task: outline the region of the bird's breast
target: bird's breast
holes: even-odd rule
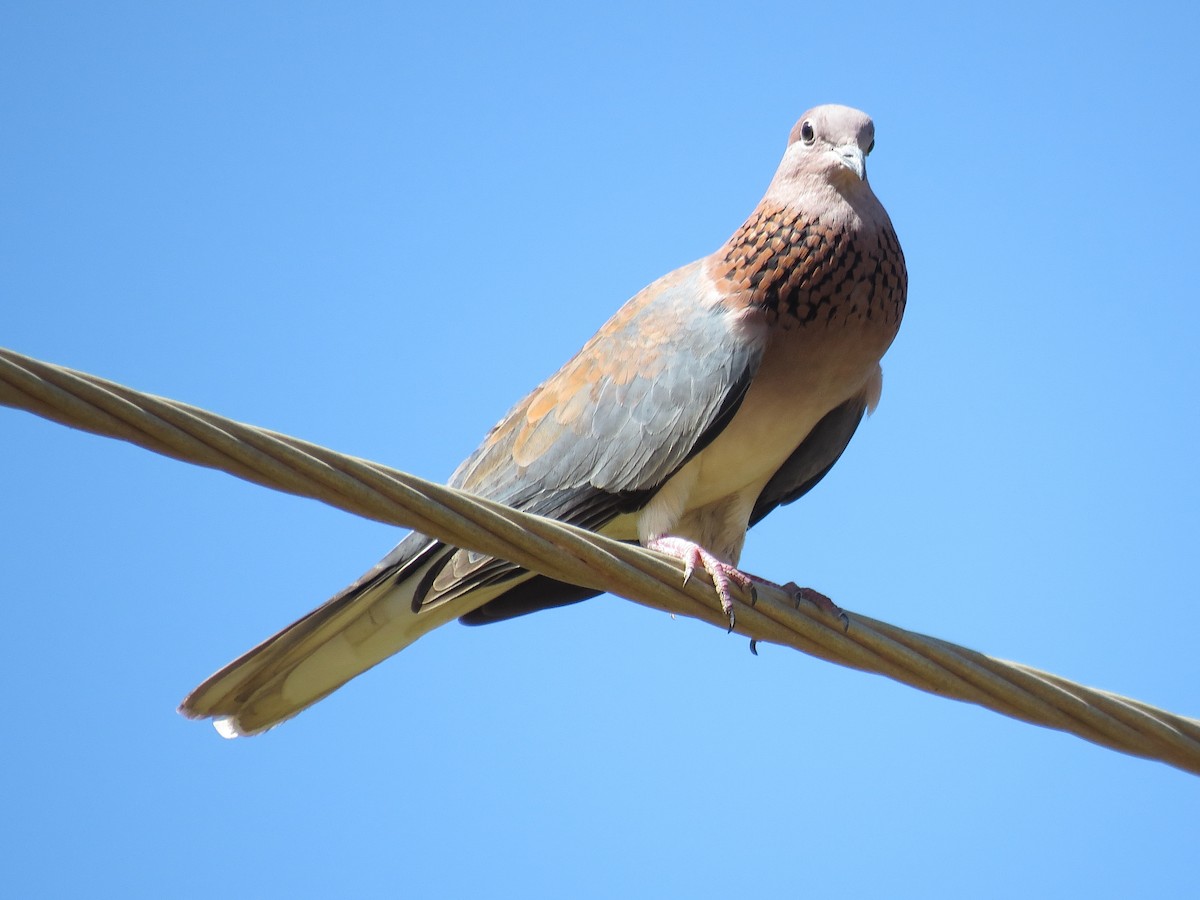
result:
[[[872,222],[853,216],[823,222],[781,209],[760,209],[730,241],[727,252],[715,261],[713,277],[724,281],[726,290],[746,298],[753,315],[761,317],[768,333],[765,354],[739,409],[724,431],[679,473],[691,485],[685,506],[692,509],[740,492],[755,494],[828,412],[865,389],[877,375],[879,362],[897,333],[905,304],[907,279],[903,256],[886,214],[879,209],[881,220]]]
[[[818,349],[789,335],[772,343],[750,388],[729,425],[687,465],[695,470],[682,476],[693,479],[686,506],[693,509],[752,488],[755,497],[764,485],[825,415],[848,399],[864,391],[877,372],[880,353],[865,352],[861,344],[839,341]]]

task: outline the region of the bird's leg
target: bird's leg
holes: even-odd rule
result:
[[[799,587],[794,581],[784,585],[779,585],[756,576],[750,575],[754,581],[772,586],[792,595],[795,599],[797,609],[800,603],[807,600],[812,603],[820,610],[830,616],[840,620],[844,632],[848,630],[850,624],[848,615],[827,596],[811,588]],[[757,656],[757,640],[752,638],[750,642],[750,652]]]
[[[646,542],[646,547],[666,554],[684,562],[685,568],[683,581],[685,585],[698,565],[711,576],[723,610],[728,617],[730,632],[734,628],[736,620],[732,596],[732,584],[736,583],[749,592],[751,607],[757,600],[756,583],[776,588],[795,597],[797,609],[802,602],[810,602],[822,612],[840,621],[844,631],[849,629],[849,616],[828,597],[812,588],[800,587],[794,582],[781,585],[766,579],[743,572],[735,566],[721,560],[693,541],[671,536],[662,536]],[[752,652],[757,652],[752,643]]]
[[[800,587],[792,581],[783,586],[751,574],[750,578],[756,582],[774,587],[792,595],[795,599],[796,607],[806,600],[812,603],[821,611],[839,620],[844,632],[848,631],[850,622],[848,615],[827,596],[811,588]],[[757,640],[752,638],[750,642],[750,652],[757,657]]]
[[[827,614],[840,620],[843,626],[843,632],[849,629],[849,618],[845,611],[837,605],[827,596],[811,588],[800,587],[792,581],[780,587],[796,598],[796,605],[798,609],[801,602],[806,601],[813,603],[818,609]]]
[[[711,576],[724,613],[728,616],[730,632],[735,627],[735,620],[731,588],[734,582],[750,592],[752,605],[757,598],[754,579],[734,566],[721,560],[694,542],[673,536],[662,536],[649,541],[644,545],[649,549],[658,551],[683,561],[685,566],[683,583],[687,583],[698,564]]]

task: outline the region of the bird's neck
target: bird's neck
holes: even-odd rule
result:
[[[834,310],[828,301],[842,282],[860,276],[872,285],[871,295],[882,307],[881,318],[898,321],[903,305],[904,279],[902,255],[890,222],[880,208],[880,218],[866,219],[848,202],[830,205],[819,215],[804,212],[800,207],[771,203],[769,195],[713,258],[711,273],[733,293],[749,294],[749,304],[775,315],[787,315],[799,324],[830,320],[831,315],[870,315],[868,307]],[[879,265],[878,260],[896,259],[896,272]]]
[[[765,199],[728,241],[720,254],[716,274],[727,280],[734,291],[752,293],[753,304],[769,310],[789,306],[791,296],[806,289],[820,270],[822,258],[836,259],[853,237],[854,229],[845,221],[828,222],[819,216],[807,214],[797,208],[774,204]]]

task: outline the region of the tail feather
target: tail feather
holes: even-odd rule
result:
[[[433,629],[467,613],[511,587],[513,582],[472,590],[440,604],[413,611],[412,598],[425,573],[455,549],[432,543],[403,565],[377,568],[312,612],[218,671],[193,691],[180,705],[180,712],[191,718],[214,718],[217,729],[226,738],[260,733],[290,718]]]

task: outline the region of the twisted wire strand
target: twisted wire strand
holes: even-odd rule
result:
[[[496,556],[559,580],[613,593],[651,607],[728,628],[728,621],[710,584],[701,576],[684,585],[679,561],[567,525],[521,512],[370,462],[278,433],[240,423],[204,410],[0,348],[0,402],[70,426],[120,439],[178,459],[216,469],[271,488],[314,499],[377,521],[412,528],[454,545]],[[757,640],[773,642],[848,667],[882,675],[931,693],[979,705],[1014,718],[1071,733],[1100,745],[1200,774],[1200,721],[1009,661],[852,613],[848,629],[839,620],[773,586],[762,585],[753,605],[738,605],[736,631]]]

